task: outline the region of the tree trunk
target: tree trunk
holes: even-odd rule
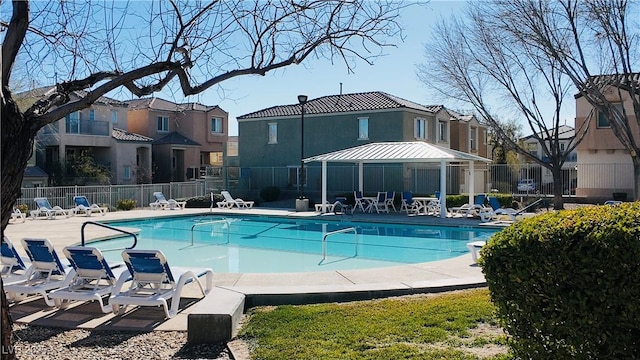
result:
[[[11,216],[12,208],[16,201],[21,195],[21,184],[27,162],[31,155],[36,127],[31,125],[24,117],[11,97],[5,97],[5,101],[1,106],[1,162],[0,186],[1,218],[1,229],[3,235]],[[9,313],[9,309],[2,281],[0,283],[2,293],[1,297],[2,333],[2,359],[16,359],[12,339],[12,323]]]
[[[2,307],[1,312],[2,320],[1,318],[2,326],[2,359],[14,359],[16,358],[12,340],[12,320],[10,316],[7,302],[6,295],[3,289],[3,282],[0,278],[0,285],[2,288],[1,297]]]
[[[560,210],[564,209],[563,188],[562,170],[560,165],[554,165],[551,169],[553,181],[553,195],[554,197],[553,202],[553,206],[555,210]]]
[[[634,180],[633,199],[636,201],[640,200],[640,158],[637,153],[635,156],[631,156],[633,166]]]

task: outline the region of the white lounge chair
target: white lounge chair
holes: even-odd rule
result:
[[[25,280],[21,282],[3,286],[9,300],[17,301],[31,295],[38,295],[43,297],[47,305],[54,306],[53,300],[48,297],[48,292],[58,288],[63,284],[65,279],[71,268],[62,264],[51,242],[47,239],[32,239],[26,238],[21,241],[27,253],[31,262],[31,266],[27,269]]]
[[[32,210],[30,213],[32,220],[41,217],[45,217],[48,219],[55,219],[56,216],[61,215],[69,217],[71,212],[70,210],[66,210],[58,206],[51,206],[47,198],[42,197],[40,198],[33,198],[36,205],[36,210]]]
[[[498,220],[504,223],[505,221],[512,222],[528,217],[535,216],[535,213],[527,212],[528,207],[518,210],[511,208],[503,208],[500,204],[497,198],[493,197],[489,197],[488,200],[491,207],[483,208],[479,213],[480,218],[484,222],[486,222]],[[503,218],[507,217],[507,219]]]
[[[60,308],[64,308],[69,305],[72,301],[98,301],[103,313],[108,313],[112,311],[111,305],[104,302],[112,293],[118,279],[121,275],[126,278],[126,274],[129,274],[127,267],[122,263],[111,265],[107,263],[99,249],[91,247],[64,247],[63,252],[73,268],[74,271],[69,274],[60,288],[52,290],[47,296],[53,300],[56,307]]]
[[[26,214],[17,208],[14,207],[11,215],[11,219],[9,220],[21,220],[21,222],[25,222],[26,220]]]
[[[73,208],[71,214],[75,215],[83,213],[87,216],[91,216],[92,213],[99,213],[104,216],[108,211],[108,207],[102,207],[97,204],[90,204],[86,196],[74,196],[73,200],[74,200],[75,207]]]
[[[326,201],[324,205],[322,204],[315,204],[315,211],[318,212],[323,212],[323,209],[325,213],[332,213],[334,210],[335,203],[331,203],[328,201]]]
[[[128,274],[123,274],[118,280],[109,301],[115,314],[124,314],[128,305],[141,306],[163,306],[167,318],[172,318],[178,313],[180,300],[184,286],[192,281],[197,283],[203,295],[208,294],[213,287],[213,270],[206,268],[202,269],[170,267],[163,253],[156,250],[125,250],[122,254],[125,263],[132,277],[132,283],[128,290],[122,290],[124,283],[128,281]],[[202,275],[206,277],[204,287],[200,280]],[[167,305],[170,300],[171,306]]]
[[[3,236],[0,251],[0,273],[2,277],[3,284],[6,285],[24,282],[27,278],[26,274],[30,263],[27,259],[23,259],[19,254],[10,240],[7,236]]]
[[[234,199],[228,191],[221,191],[221,194],[224,198],[224,200],[216,203],[219,208],[231,208],[235,206],[240,209],[245,208],[252,208],[255,202],[251,201],[245,201],[239,197]]]
[[[474,263],[478,263],[477,262],[479,258],[479,253],[483,246],[486,245],[486,241],[482,240],[478,240],[478,241],[471,242],[466,244],[467,247],[471,253]]]
[[[174,199],[166,199],[162,192],[154,192],[153,194],[156,200],[156,201],[149,204],[153,211],[159,209],[163,210],[168,209],[172,210],[179,209],[184,209],[186,205],[186,201],[177,201]]]
[[[484,204],[487,199],[487,195],[483,193],[475,196],[473,204],[465,204],[459,207],[455,207],[450,210],[450,217],[469,217],[480,216],[481,213],[486,212],[491,208],[485,206]]]

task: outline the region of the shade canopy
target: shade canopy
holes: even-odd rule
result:
[[[415,141],[416,142],[390,142],[370,143],[354,147],[318,155],[304,159],[304,162],[322,162],[322,203],[326,203],[326,163],[331,162],[359,163],[359,190],[363,191],[362,186],[363,182],[362,177],[364,163],[441,163],[440,187],[441,217],[446,216],[446,163],[453,162],[469,162],[470,172],[469,197],[473,203],[473,165],[475,161],[490,163],[490,159],[427,143]]]
[[[334,162],[369,163],[428,162],[442,162],[477,161],[491,163],[490,159],[435,145],[424,142],[419,142],[389,142],[371,143],[315,156],[304,159],[305,162],[319,162],[323,161]]]

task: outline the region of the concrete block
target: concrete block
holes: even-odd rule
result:
[[[193,344],[227,342],[236,335],[238,326],[244,311],[245,296],[236,292],[220,288],[214,288],[206,297],[198,302],[188,316],[187,322],[188,342]]]

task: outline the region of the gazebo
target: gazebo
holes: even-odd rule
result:
[[[474,162],[480,162],[491,163],[490,159],[423,142],[390,142],[370,143],[351,148],[336,151],[303,159],[305,163],[312,162],[322,162],[322,205],[327,202],[327,162],[358,163],[358,189],[363,192],[363,164],[368,163],[440,163],[440,217],[446,217],[446,164],[453,162],[468,162],[469,166],[469,204],[474,202]],[[321,212],[326,212],[324,205]]]

